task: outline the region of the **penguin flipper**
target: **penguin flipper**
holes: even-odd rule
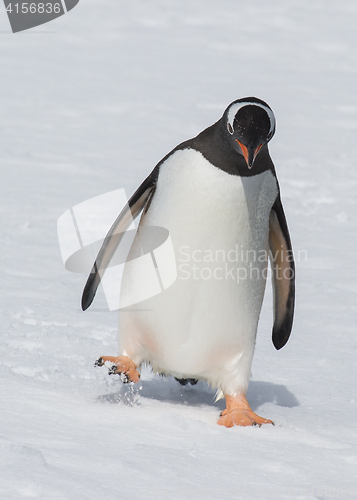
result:
[[[151,174],[146,178],[127,203],[113,224],[105,238],[91,271],[83,291],[81,304],[83,312],[90,306],[94,298],[102,276],[111,260],[123,237],[125,232],[135,218],[140,214],[148,200],[152,196],[155,189],[158,174],[156,167]],[[119,236],[113,239],[114,234]]]
[[[269,235],[270,257],[272,270],[273,284],[274,308],[274,323],[272,335],[272,340],[275,348],[279,350],[285,345],[289,338],[291,332],[294,312],[295,294],[295,267],[291,243],[287,223],[279,195],[271,210],[269,225]]]

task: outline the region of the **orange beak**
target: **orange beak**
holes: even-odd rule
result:
[[[249,169],[251,169],[256,158],[263,144],[260,144],[254,151],[250,150],[250,152],[247,147],[243,144],[240,141],[236,140],[240,146],[241,149],[246,162]]]

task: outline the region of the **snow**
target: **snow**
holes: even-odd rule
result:
[[[212,1],[129,2],[85,0],[65,16],[27,32],[11,34],[5,9],[0,10],[0,47],[1,271],[1,331],[0,494],[8,500],[28,498],[49,499],[142,498],[199,499],[204,498],[336,500],[357,497],[356,356],[356,282],[355,243],[357,239],[357,140],[356,64],[357,60],[356,1],[284,0],[237,2],[232,0]],[[69,208],[92,197],[123,187],[129,196],[160,159],[178,143],[194,135],[218,119],[230,101],[253,94],[270,104],[277,118],[277,132],[269,146],[277,171],[297,261],[297,309],[292,337],[285,348],[277,353],[271,344],[272,300],[268,289],[261,319],[248,398],[254,410],[277,424],[260,428],[222,428],[215,424],[224,402],[214,403],[214,392],[200,382],[196,387],[181,387],[175,380],[155,377],[145,368],[140,386],[128,387],[93,364],[100,355],[117,354],[117,313],[107,311],[103,293],[85,314],[80,309],[80,298],[86,276],[64,270],[56,234],[57,219]]]

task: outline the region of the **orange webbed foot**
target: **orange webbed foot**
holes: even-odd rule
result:
[[[260,426],[263,424],[274,424],[272,421],[261,417],[254,413],[250,407],[245,395],[239,394],[235,396],[225,396],[227,407],[221,414],[218,424],[229,428],[236,425],[241,426]]]
[[[140,375],[136,368],[135,364],[129,357],[125,356],[114,357],[112,356],[102,356],[95,362],[95,366],[102,366],[108,361],[114,364],[109,368],[109,375],[116,374],[121,375],[121,378],[124,383],[134,382],[135,383],[139,382],[140,378]]]

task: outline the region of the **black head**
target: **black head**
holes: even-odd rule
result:
[[[246,162],[249,169],[253,167],[254,162],[262,147],[269,142],[275,132],[275,117],[270,107],[262,100],[252,97],[248,97],[235,101],[229,105],[224,114],[222,120],[225,127],[225,133],[231,146],[235,151],[244,156]]]

